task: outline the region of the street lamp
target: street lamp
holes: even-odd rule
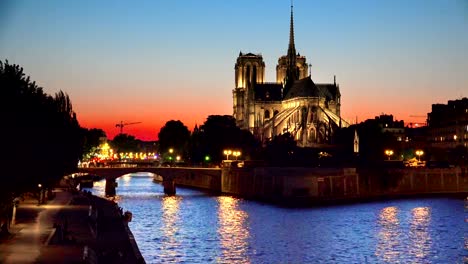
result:
[[[390,160],[390,157],[394,154],[393,150],[385,150],[385,154],[388,156],[388,160]]]
[[[238,158],[241,154],[241,152],[239,151],[234,151],[233,154],[236,158],[237,161]]]
[[[421,158],[420,157],[424,154],[423,150],[416,150],[416,152],[415,152],[418,157],[418,160],[421,161]]]
[[[173,148],[169,148],[168,153],[169,151],[169,157],[168,158],[171,162],[171,164],[173,159],[172,156],[173,152],[174,152]]]
[[[40,205],[42,202],[42,184],[39,183],[38,185],[39,191],[38,205]]]
[[[232,153],[232,150],[224,150],[224,155],[226,155],[226,160],[229,160],[229,155],[233,154]]]

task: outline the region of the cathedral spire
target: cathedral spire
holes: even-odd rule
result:
[[[291,56],[294,57],[294,61],[296,57],[296,53],[294,41],[294,29],[293,10],[293,5],[291,0],[291,9],[290,28],[289,44],[288,49],[288,55],[289,59],[292,59]]]
[[[285,81],[290,83],[286,86],[291,86],[295,81],[299,79],[299,76],[296,61],[297,56],[294,41],[294,28],[293,9],[293,5],[292,0],[291,1],[291,8],[290,27],[289,44],[287,54],[288,65],[287,69],[286,78],[288,79]]]

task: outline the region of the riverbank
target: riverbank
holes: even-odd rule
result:
[[[0,263],[132,263],[145,263],[121,210],[116,203],[87,193],[79,192],[60,190],[53,191],[57,194],[54,200],[49,201],[45,204],[38,206],[36,201],[23,201],[17,210],[17,222],[11,229],[12,234],[8,239],[4,240],[0,246]]]

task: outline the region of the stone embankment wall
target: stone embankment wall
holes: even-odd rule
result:
[[[57,227],[60,232],[55,232],[54,238],[51,239],[52,244],[59,245],[68,244],[79,245],[84,247],[81,263],[145,263],[127,223],[121,209],[117,204],[112,201],[86,193],[79,192],[72,199],[70,209],[63,210],[60,214],[61,223]]]
[[[350,197],[355,197],[359,195],[359,183],[358,176],[354,168],[336,169],[312,168],[298,168],[294,167],[290,168],[268,167],[247,168],[228,167],[220,169],[209,169],[175,168],[164,172],[164,179],[173,178],[176,185],[183,186],[193,187],[219,193],[230,194],[247,198],[265,200],[273,200],[293,198],[314,198],[318,200],[328,199],[329,200]],[[154,179],[161,182],[163,181],[163,177],[156,175]]]
[[[301,168],[259,167],[257,168],[223,168],[221,189],[222,193],[237,195],[248,198],[267,200],[294,199],[299,198],[312,200],[331,200],[355,197],[359,196],[359,180],[355,168]]]
[[[164,173],[164,177],[172,177],[177,185],[190,187],[202,189],[215,192],[220,192],[221,188],[221,169],[203,168],[172,168]],[[162,182],[163,178],[161,176],[155,175],[154,180]]]
[[[97,211],[96,230],[97,250],[102,253],[98,258],[106,263],[145,263],[126,221],[121,208],[114,202],[98,197],[93,197],[92,202]]]
[[[385,189],[379,188],[376,183],[369,180],[361,183],[362,188],[362,193],[372,196],[385,195],[403,195],[426,194],[458,194],[468,193],[468,168],[454,167],[456,168],[410,168],[389,170],[383,177],[389,177],[398,180],[395,185]]]
[[[449,193],[468,193],[468,169],[454,168],[430,168],[380,169],[372,171],[362,170],[358,171],[354,168],[310,168],[288,167],[249,167],[245,168],[231,167],[226,167],[218,169],[172,168],[165,173],[164,177],[174,177],[176,185],[192,187],[208,190],[214,192],[229,194],[252,199],[267,200],[277,202],[298,201],[313,202],[361,199],[366,199],[380,196]],[[156,175],[155,179],[162,181],[162,177]]]

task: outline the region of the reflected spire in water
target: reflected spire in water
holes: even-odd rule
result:
[[[222,250],[222,257],[217,261],[223,263],[251,263],[247,253],[248,245],[248,240],[250,236],[249,229],[246,222],[248,218],[248,214],[246,212],[239,208],[239,199],[225,196],[217,199],[219,204],[218,211],[218,218],[219,222],[218,227],[218,232],[220,239]]]

